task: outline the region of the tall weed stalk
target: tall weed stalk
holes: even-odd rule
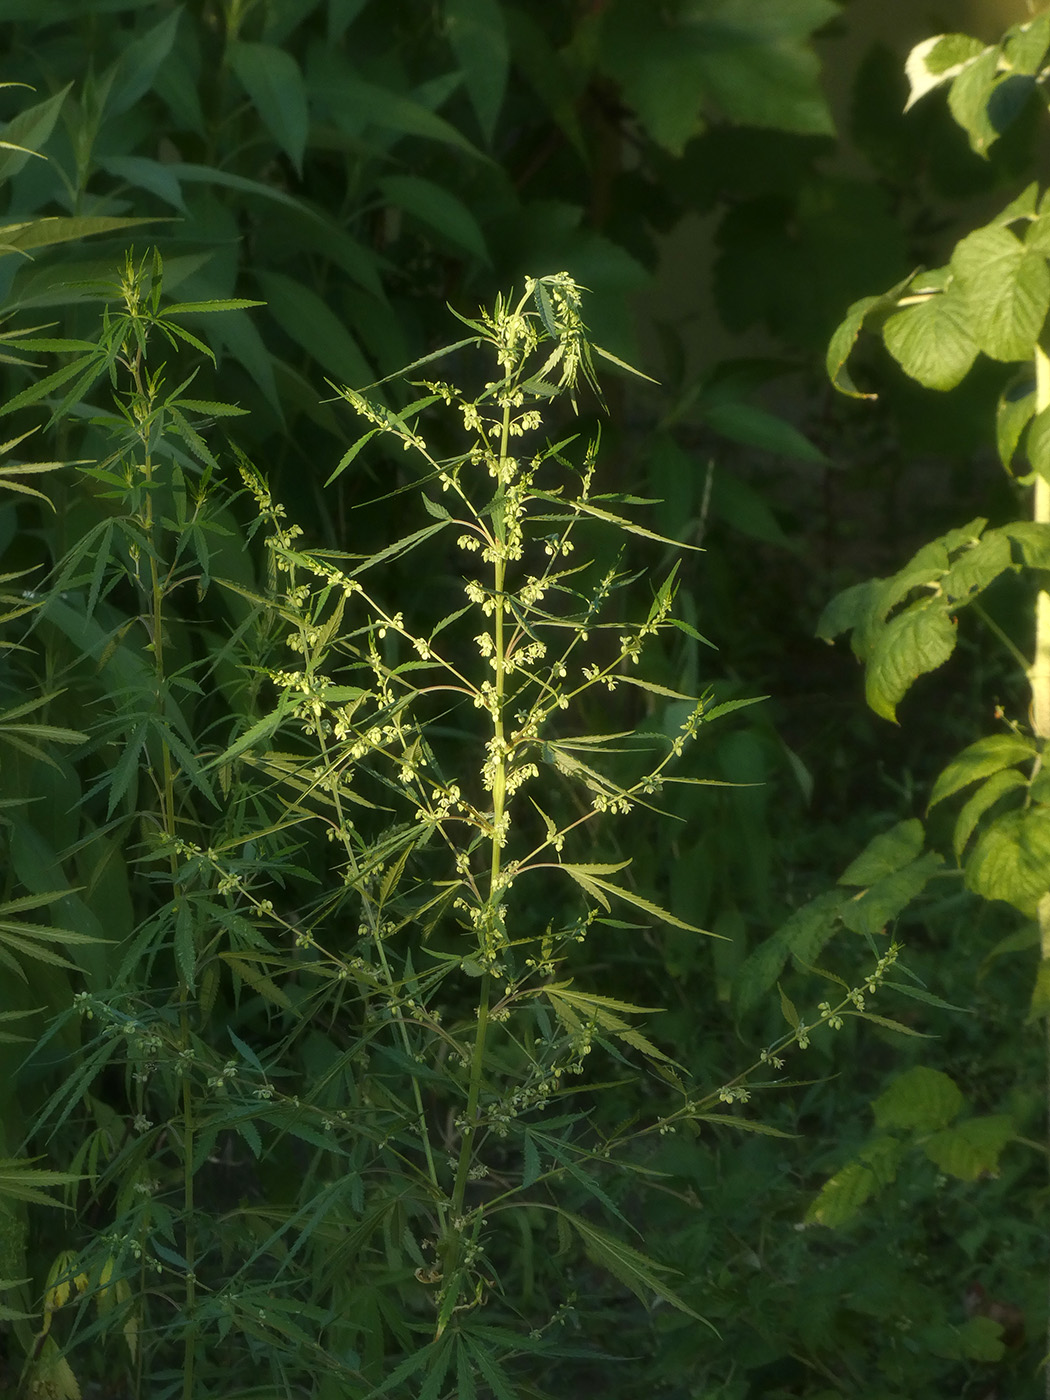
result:
[[[243,309],[244,303],[164,304],[158,260],[127,264],[97,341],[66,347],[67,361],[8,407],[48,402],[59,419],[109,377],[115,406],[93,411],[92,443],[110,443],[82,472],[78,535],[41,594],[26,648],[55,680],[49,709],[79,753],[60,767],[63,793],[36,809],[52,756],[29,754],[14,787],[27,809],[11,868],[37,901],[58,905],[66,928],[3,924],[0,951],[62,973],[44,988],[49,1017],[18,1077],[27,1102],[47,1087],[24,1144],[62,1169],[18,1167],[24,1201],[64,1184],[68,1213],[52,1213],[26,1265],[50,1258],[35,1322],[31,1305],[5,1313],[24,1347],[26,1392],[70,1398],[103,1374],[134,1397],[316,1395],[320,1400],[529,1394],[599,1356],[588,1319],[668,1304],[702,1323],[701,1312],[628,1221],[624,1180],[644,1186],[647,1143],[669,1133],[756,1127],[740,1107],[816,1029],[865,1013],[862,990],[847,987],[807,1025],[782,994],[787,1030],[736,1078],[704,1088],[641,1028],[646,1009],[591,987],[589,969],[609,940],[635,940],[652,924],[705,935],[634,887],[628,859],[608,860],[602,834],[678,785],[709,781],[689,773],[686,749],[705,724],[747,702],[685,697],[647,678],[639,663],[652,638],[702,639],[672,613],[678,565],[665,566],[658,586],[627,564],[627,544],[666,552],[670,543],[622,513],[627,501],[598,491],[598,442],[542,436],[549,403],[596,382],[578,286],[565,274],[538,279],[464,324],[465,337],[406,370],[411,400],[396,412],[375,394],[338,390],[366,427],[332,474],[345,472],[375,438],[403,448],[417,470],[389,488],[404,504],[405,534],[349,553],[307,548],[255,465],[236,453],[252,525],[241,534],[205,434],[236,407],[191,397],[193,370],[175,375],[181,350],[208,354],[185,319]],[[478,357],[490,375],[476,392],[430,376],[440,358],[468,371]],[[587,730],[579,718],[612,705],[630,720],[619,732]],[[632,720],[631,696],[682,717],[671,727]],[[595,530],[621,536],[613,564],[595,562]],[[896,959],[892,945],[867,981],[873,991]]]

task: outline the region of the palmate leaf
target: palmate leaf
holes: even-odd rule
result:
[[[661,544],[671,546],[676,550],[687,549],[703,552],[701,547],[674,540],[645,528],[626,518],[604,510],[587,501],[576,499],[568,503],[573,511],[586,514],[638,536]],[[558,496],[540,491],[534,491],[533,495],[536,499],[548,501],[556,505],[564,505]]]
[[[77,971],[77,965],[57,951],[55,945],[74,946],[97,945],[102,941],[91,935],[64,928],[27,922],[18,916],[30,910],[51,904],[65,897],[68,891],[53,891],[24,897],[0,904],[0,959],[21,975],[21,969],[15,955],[19,954],[32,960]]]
[[[611,907],[606,896],[610,894],[622,899],[661,921],[690,932],[700,933],[713,937],[722,937],[686,922],[636,893],[601,878],[604,873],[610,873],[624,868],[631,862],[625,861],[611,866],[561,863],[556,868],[564,871],[608,912]]]
[[[767,1136],[790,1139],[798,1136],[759,1121],[743,1118],[728,1114],[710,1113],[696,1114],[694,1121],[712,1123],[733,1128],[744,1132]]]
[[[656,1297],[665,1300],[678,1310],[702,1323],[718,1336],[717,1329],[705,1318],[694,1310],[675,1292],[671,1289],[660,1275],[673,1272],[608,1232],[557,1206],[551,1206],[553,1210],[578,1234],[588,1255],[594,1263],[606,1269],[632,1292],[648,1308]]]
[[[77,1184],[83,1177],[72,1173],[36,1168],[32,1164],[36,1159],[0,1159],[0,1201],[5,1197],[33,1204],[64,1208],[62,1203],[47,1194],[44,1188]]]

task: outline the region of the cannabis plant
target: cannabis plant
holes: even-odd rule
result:
[[[257,467],[239,452],[240,501],[218,486],[221,462],[207,438],[237,407],[194,397],[182,354],[209,354],[187,321],[244,309],[244,303],[165,303],[161,260],[127,261],[96,340],[65,347],[66,361],[6,407],[90,418],[69,534],[23,639],[21,685],[46,677],[51,738],[78,745],[74,758],[24,752],[8,791],[24,808],[8,843],[16,913],[51,904],[56,924],[4,923],[0,948],[30,986],[32,1048],[11,1082],[26,1123],[24,1151],[49,1160],[0,1177],[6,1197],[36,1205],[62,1185],[67,1207],[8,1244],[13,1306],[5,1313],[22,1345],[27,1392],[72,1398],[94,1376],[120,1377],[129,1395],[473,1396],[536,1393],[599,1357],[589,1323],[668,1305],[702,1324],[702,1313],[628,1222],[629,1197],[645,1184],[648,1145],[668,1135],[754,1126],[744,1110],[754,1083],[775,1080],[788,1048],[865,1011],[863,991],[846,986],[807,1025],[783,996],[787,1028],[728,1082],[700,1086],[638,1020],[649,1010],[591,985],[596,954],[653,926],[706,935],[632,884],[629,859],[609,859],[604,834],[678,785],[710,781],[689,771],[688,747],[704,725],[747,702],[685,696],[646,677],[640,662],[652,638],[702,639],[672,612],[679,563],[663,564],[658,584],[627,553],[628,544],[666,554],[670,544],[622,512],[636,503],[598,490],[598,441],[543,434],[551,401],[595,387],[595,356],[581,316],[581,291],[567,274],[537,278],[465,324],[465,337],[407,370],[407,403],[390,408],[397,386],[336,392],[366,426],[332,477],[384,442],[415,467],[390,479],[407,517],[402,537],[344,552],[307,547]],[[432,375],[439,359],[470,375],[476,357],[489,366],[474,389]],[[622,727],[587,729],[580,717],[612,712]],[[890,945],[867,981],[873,991],[896,959]],[[596,548],[594,530],[612,532],[620,549]],[[81,407],[109,382],[113,404]]]

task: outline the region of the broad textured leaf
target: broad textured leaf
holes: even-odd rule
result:
[[[1007,32],[1001,46],[1004,59],[1012,71],[1029,75],[1036,75],[1042,70],[1050,43],[1050,14],[1044,13],[1029,22],[1012,26]]]
[[[971,147],[977,154],[985,154],[1000,134],[1000,128],[990,119],[989,106],[997,83],[998,54],[995,48],[985,50],[966,66],[953,81],[948,98],[949,109],[957,122],[967,133]]]
[[[940,34],[925,40],[913,47],[904,66],[911,89],[905,111],[936,87],[958,76],[965,67],[986,51],[987,46],[965,34]]]
[[[1050,303],[1050,270],[1043,255],[1030,251],[1008,228],[997,225],[976,230],[956,245],[950,264],[958,291],[967,305],[966,329],[985,353],[997,360],[1010,362],[1029,358],[1043,326]]]
[[[869,580],[850,587],[835,596],[825,607],[818,622],[815,635],[820,639],[830,642],[844,631],[860,631],[866,626],[883,580]],[[855,655],[858,649],[854,646]]]
[[[843,897],[839,891],[831,890],[823,893],[796,911],[777,931],[775,938],[781,942],[791,955],[804,965],[811,965],[819,955],[833,932]]]
[[[1050,524],[1040,522],[1022,521],[1003,526],[1003,532],[1020,545],[1024,562],[1031,568],[1050,569]]]
[[[1009,536],[997,530],[987,533],[971,547],[966,549],[953,560],[949,569],[940,580],[941,589],[951,602],[966,602],[979,594],[1012,564]]]
[[[1008,1115],[990,1115],[968,1119],[938,1133],[923,1144],[923,1151],[941,1170],[961,1180],[973,1181],[984,1174],[997,1173],[1001,1153],[1016,1131],[1013,1121]]]
[[[884,718],[896,722],[896,706],[917,678],[939,667],[952,655],[956,641],[956,629],[944,605],[938,599],[913,606],[890,620],[878,633],[867,662],[866,675],[866,698],[871,708]]]
[[[949,568],[949,543],[942,537],[926,544],[895,574],[880,586],[873,610],[874,617],[881,621],[911,594],[919,589],[935,592],[940,580]],[[978,521],[982,527],[985,521]]]
[[[1006,768],[994,773],[974,792],[961,809],[953,834],[953,847],[956,859],[961,861],[963,851],[980,819],[1006,794],[1027,788],[1026,776],[1014,768]]]
[[[981,836],[965,867],[966,886],[986,899],[999,899],[1011,904],[1026,914],[1033,915],[1040,899],[1050,888],[1050,809],[1041,807],[1001,815]]]
[[[876,321],[895,306],[901,293],[912,283],[913,279],[910,275],[883,295],[865,297],[853,303],[831,338],[826,357],[826,368],[829,379],[838,391],[857,398],[875,399],[878,395],[857,390],[846,368],[848,358],[866,321]]]
[[[857,389],[845,366],[868,315],[883,299],[875,295],[860,299],[851,305],[846,316],[836,329],[830,341],[826,357],[826,369],[829,378],[836,389],[855,398],[876,399],[876,394],[863,392]]]
[[[1005,1344],[1002,1337],[1003,1329],[1001,1324],[988,1317],[978,1316],[967,1318],[958,1331],[958,1354],[963,1358],[980,1362],[994,1363],[1002,1360],[1005,1350]]]
[[[1036,397],[1034,387],[1029,387],[1030,379],[1019,385],[1013,385],[1004,390],[998,401],[996,419],[996,442],[1000,460],[1006,469],[1010,471],[1023,431],[1036,412]]]
[[[1041,960],[1038,966],[1033,986],[1027,1018],[1028,1022],[1047,1016],[1050,1011],[1050,961]]]
[[[899,870],[884,876],[857,898],[842,905],[840,916],[844,925],[855,932],[869,934],[881,933],[922,891],[943,866],[942,858],[933,852],[927,852],[924,856]]]
[[[873,1110],[876,1124],[881,1128],[902,1128],[926,1133],[942,1129],[954,1120],[964,1105],[964,1097],[952,1079],[941,1071],[918,1065],[897,1076],[886,1090],[874,1101]]]
[[[486,141],[491,146],[499,113],[504,97],[509,66],[509,50],[503,6],[496,0],[445,0],[446,21],[449,40],[462,70],[470,98]]]
[[[733,980],[731,996],[737,1016],[745,1016],[760,1004],[780,976],[789,955],[789,950],[783,939],[775,935],[763,942],[752,951]],[[834,913],[827,921],[827,932],[829,936],[834,926]]]
[[[1025,444],[1026,455],[1032,469],[1045,478],[1050,478],[1050,408],[1045,408],[1033,417],[1029,426]]]
[[[894,1180],[903,1154],[903,1145],[894,1138],[885,1137],[869,1141],[859,1155],[859,1160],[847,1165],[828,1180],[806,1212],[806,1221],[838,1229],[852,1220],[870,1197]]]
[[[1017,763],[1031,762],[1037,753],[1033,741],[1012,732],[984,737],[966,748],[942,770],[934,785],[929,804],[930,808],[972,783]]]
[[[288,52],[272,44],[234,40],[227,44],[227,59],[273,138],[289,157],[297,172],[301,174],[309,123],[308,103],[302,74],[296,61]]]
[[[819,84],[816,57],[807,41],[813,30],[837,13],[828,0],[767,0],[760,8],[745,0],[688,0],[672,25],[660,11],[629,3],[610,6],[601,31],[601,63],[622,85],[625,98],[653,139],[675,154],[680,154],[688,140],[702,130],[704,105],[712,101],[729,121],[799,132],[829,134],[834,126]]]
[[[956,387],[971,369],[978,352],[978,345],[970,328],[968,306],[950,289],[944,292],[931,294],[923,300],[892,315],[883,328],[883,336],[888,349],[907,374],[926,387],[945,391]]]
[[[910,864],[921,854],[925,838],[921,822],[915,818],[898,823],[890,830],[875,836],[865,849],[850,864],[839,878],[838,884],[866,887]]]

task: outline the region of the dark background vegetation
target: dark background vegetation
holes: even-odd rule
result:
[[[266,304],[194,324],[219,359],[201,367],[193,394],[251,410],[228,426],[314,544],[366,552],[392,536],[407,466],[376,449],[323,489],[358,428],[325,380],[363,387],[448,339],[448,305],[465,314],[526,277],[566,269],[591,292],[586,306],[594,339],[660,381],[642,388],[606,373],[607,417],[585,397],[584,429],[602,419],[603,459],[614,487],[653,499],[651,526],[703,550],[683,565],[679,610],[713,643],[700,674],[682,676],[666,657],[666,683],[770,699],[702,737],[692,771],[757,786],[676,799],[677,836],[632,831],[633,877],[684,919],[732,937],[717,945],[661,929],[589,956],[637,1002],[666,1007],[647,1032],[701,1077],[727,1078],[780,1024],[779,1005],[741,1006],[737,980],[747,957],[803,902],[828,887],[870,837],[924,810],[930,782],[948,758],[1024,690],[991,634],[968,635],[949,666],[915,687],[895,728],[867,713],[853,659],[813,640],[817,615],[839,587],[896,567],[923,539],[978,515],[1004,519],[1016,504],[992,451],[996,370],[976,371],[952,394],[921,393],[874,350],[855,372],[878,403],[840,400],[824,379],[823,348],[849,303],[945,256],[958,236],[1019,187],[1041,155],[1035,122],[1020,125],[981,161],[935,95],[904,117],[906,43],[935,31],[1016,22],[1021,6],[972,17],[961,5],[907,6],[908,35],[872,37],[874,5],[816,0],[660,4],[629,0],[187,0],[47,0],[0,3],[3,78],[33,87],[0,91],[3,116],[66,93],[21,139],[49,157],[23,162],[6,184],[4,223],[51,215],[149,219],[141,226],[0,260],[4,329],[57,322],[65,334],[91,334],[100,310],[89,280],[113,273],[127,247],[163,251],[166,291],[183,301],[246,296]],[[691,1397],[1037,1395],[1046,1292],[1042,1029],[1025,1021],[1035,955],[1014,912],[970,898],[947,876],[899,919],[906,962],[929,991],[960,1010],[902,1001],[884,1008],[931,1038],[918,1040],[854,1022],[792,1064],[802,1083],[754,1098],[751,1116],[798,1136],[669,1138],[650,1164],[667,1173],[654,1190],[622,1201],[651,1253],[681,1269],[680,1291],[720,1335],[665,1307],[648,1314],[596,1272],[575,1277],[582,1341],[604,1336],[604,1359],[554,1364],[543,1380],[552,1394]],[[838,1231],[803,1222],[816,1191],[870,1133],[872,1100],[915,1062],[949,1072],[975,1110],[1013,1114],[1017,1135],[994,1177],[947,1179],[921,1154]],[[2,572],[52,564],[93,511],[71,473],[55,491],[56,522],[25,500],[0,504]],[[997,1359],[976,1359],[961,1339],[970,1284],[1024,1311],[1028,1330]],[[92,456],[97,430],[86,415],[65,419],[43,452],[68,459]],[[10,1128],[0,1155],[14,1155],[37,1089],[0,1088]],[[1024,600],[1005,586],[988,605],[1007,632],[1023,628]],[[867,949],[839,940],[842,975],[863,976]],[[3,365],[1,394],[7,400],[40,371]],[[424,595],[440,579],[396,576],[390,593]],[[815,1000],[806,972],[788,968],[786,982]],[[676,17],[686,9],[709,17],[683,34]],[[121,921],[96,890],[95,920]],[[23,892],[12,864],[5,895]]]

